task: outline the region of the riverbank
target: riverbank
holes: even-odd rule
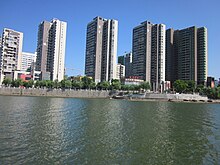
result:
[[[81,90],[63,89],[45,89],[31,88],[27,89],[23,88],[0,88],[0,95],[19,96],[36,96],[55,97],[60,97],[79,98],[108,98],[109,96],[110,91],[98,90]]]
[[[194,94],[195,95],[189,94],[165,94],[155,93],[135,94],[131,94],[127,96],[119,97],[119,98],[112,96],[112,92],[107,90],[84,90],[64,89],[51,89],[31,88],[27,89],[23,88],[0,88],[0,95],[15,96],[36,96],[53,97],[74,98],[109,98],[126,99],[132,101],[165,101],[174,102],[205,103],[220,103],[220,100],[209,100],[206,96],[202,96]]]

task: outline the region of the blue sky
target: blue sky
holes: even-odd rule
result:
[[[23,51],[28,52],[32,52],[36,51],[38,24],[44,20],[50,21],[53,17],[67,22],[66,63],[65,61],[66,67],[78,69],[80,70],[68,70],[66,74],[71,75],[83,74],[84,70],[86,33],[86,26],[94,17],[99,16],[109,19],[115,19],[119,21],[118,46],[118,55],[122,55],[126,51],[131,51],[132,43],[132,29],[147,19],[153,23],[161,23],[165,24],[167,28],[181,29],[194,25],[198,27],[204,26],[208,28],[208,75],[220,78],[219,65],[220,52],[217,50],[220,46],[219,37],[220,39],[220,1],[218,0],[156,0],[110,0],[108,1],[100,0],[23,0],[1,0],[0,29],[2,34],[3,28],[7,27],[24,33],[23,47]]]

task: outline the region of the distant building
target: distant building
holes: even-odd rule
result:
[[[64,79],[64,71],[65,53],[66,39],[66,35],[67,23],[59,20],[58,19],[54,19],[50,22],[44,21],[39,25],[38,32],[37,54],[36,66],[36,70],[41,72],[41,80],[47,79],[60,81]]]
[[[125,64],[125,56],[123,54],[122,56],[118,56],[118,64],[126,65]]]
[[[120,80],[125,77],[125,66],[119,63],[118,65],[117,63],[117,70],[116,79]]]
[[[130,53],[126,53],[124,56],[125,61],[124,59],[125,62],[125,77],[127,78],[131,76],[132,76],[132,52],[128,52]]]
[[[163,88],[165,89],[162,89],[166,91],[169,90],[171,87],[171,82],[169,81],[165,81],[164,84]]]
[[[141,78],[141,79],[150,83],[151,83],[152,89],[155,91],[161,91],[161,86],[163,81],[165,81],[165,25],[163,24],[153,24],[149,21],[145,21],[138,26],[133,29],[132,55],[132,68],[133,76],[137,76]]]
[[[207,29],[204,27],[198,28],[194,26],[185,29],[179,30],[168,29],[166,32],[166,80],[169,81],[173,82],[178,79],[185,80],[192,80],[196,82],[198,84],[205,84],[208,70],[207,58],[208,54],[207,49]]]
[[[36,55],[37,57],[36,53],[32,53],[22,52],[21,68],[21,71],[25,71],[29,70],[30,73],[31,69],[32,64],[36,62]]]
[[[22,53],[23,37],[23,33],[11,29],[5,28],[4,28],[2,36],[0,51],[0,85],[4,79],[5,78],[15,79],[14,78],[14,72],[21,69],[21,61]]]
[[[113,19],[109,20],[100,17],[96,17],[87,26],[86,47],[85,69],[85,75],[91,77],[95,80],[96,84],[97,82],[106,81],[111,81],[111,80],[116,78],[116,74],[117,64],[116,62],[117,58],[117,50],[118,28],[118,21]]]
[[[209,87],[214,88],[215,86],[215,81],[214,77],[207,77],[207,87]]]
[[[122,84],[127,85],[139,85],[143,83],[145,81],[141,79],[138,78],[140,77],[134,76],[130,76],[132,77],[122,79]]]
[[[30,72],[23,71],[19,70],[20,71],[15,71],[14,74],[14,79],[21,79],[27,81],[33,78],[32,77],[30,73]],[[30,77],[28,78],[26,80],[26,77]]]
[[[218,87],[219,86],[219,82],[220,81],[216,80],[214,82],[215,85],[213,86]]]

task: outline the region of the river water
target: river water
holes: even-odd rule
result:
[[[123,100],[93,99],[57,98],[0,96],[0,164],[103,164],[148,164],[152,165],[172,164],[176,165],[185,164],[220,164],[220,104],[155,102],[139,102]]]

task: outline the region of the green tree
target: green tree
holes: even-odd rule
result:
[[[48,80],[42,80],[42,87],[48,87]]]
[[[203,93],[204,88],[205,88],[203,84],[199,84],[199,86],[198,84],[195,90],[197,92],[201,94]]]
[[[132,91],[136,90],[136,86],[138,85],[132,85],[134,84],[130,85],[129,86],[129,90],[133,90]]]
[[[102,81],[104,82],[99,83],[99,88],[102,89],[107,89],[105,90],[109,89],[110,85],[111,84],[107,81]]]
[[[46,87],[49,88],[53,88],[54,86],[54,82],[50,80],[46,80],[47,84],[46,82]]]
[[[187,89],[188,85],[185,81],[181,80],[176,80],[173,85],[176,92],[181,93],[182,93]]]
[[[66,80],[65,83],[65,88],[69,88],[69,90],[72,86],[72,84],[71,80]]]
[[[88,89],[92,88],[91,87],[92,82],[93,82],[92,78],[85,76],[82,78],[83,86],[83,88]]]
[[[83,86],[83,82],[81,81],[74,80],[72,83],[72,87],[76,89],[81,89]]]
[[[61,88],[65,88],[65,81],[67,80],[63,79],[65,80],[61,80],[60,85],[61,83]]]
[[[146,82],[144,82],[139,86],[143,89],[148,90],[150,89],[150,83],[145,81]]]
[[[129,85],[123,85],[125,84],[121,85],[121,89],[124,90],[129,90]]]
[[[90,85],[90,89],[95,89],[96,87],[96,83],[94,82],[93,81]]]
[[[118,90],[121,89],[121,82],[120,81],[116,79],[112,79],[111,82],[111,88],[114,89]]]
[[[9,78],[5,78],[2,83],[3,84],[6,86],[9,86],[12,82],[13,81]]]
[[[33,80],[29,80],[28,83],[28,87],[32,88],[34,84],[34,81]]]
[[[34,84],[35,88],[36,88],[40,87],[40,81],[38,79]]]
[[[187,90],[186,88],[187,93],[193,93],[195,90],[195,81],[191,80],[186,81],[184,82],[187,83]]]
[[[24,87],[27,88],[28,88],[28,82],[24,81],[23,84]]]
[[[60,84],[58,80],[56,80],[58,79],[54,80],[54,88],[59,88],[60,86]]]
[[[14,82],[14,86],[17,87],[19,87],[23,85],[23,83],[24,83],[22,79],[16,79]]]

